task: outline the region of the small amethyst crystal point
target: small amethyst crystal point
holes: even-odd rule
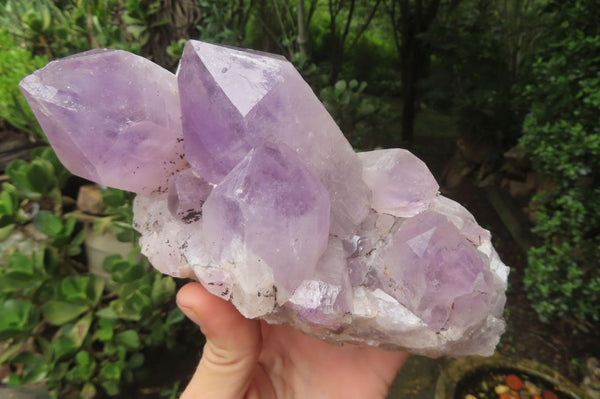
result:
[[[160,271],[178,277],[195,277],[212,293],[232,302],[244,316],[290,325],[328,341],[372,345],[431,356],[491,355],[504,329],[503,312],[508,271],[491,245],[490,233],[479,226],[466,208],[438,194],[438,185],[424,163],[404,149],[391,149],[355,154],[329,115],[291,64],[279,56],[191,41],[186,45],[177,77],[136,56],[114,51],[95,51],[57,61],[23,80],[22,88],[62,161],[75,173],[101,183],[139,192],[134,204],[134,227],[141,232],[141,250]]]
[[[433,176],[424,163],[408,151],[403,149],[389,149],[365,152],[357,154],[363,165],[363,178],[373,194],[372,207],[375,211],[401,217],[411,217],[427,209],[433,200],[437,196],[439,187]]]
[[[252,266],[263,261],[270,269],[273,281],[266,279],[263,287],[252,290],[252,294],[271,292],[276,284],[278,301],[285,302],[297,286],[312,275],[319,259],[327,247],[329,231],[329,220],[330,204],[328,192],[322,184],[303,164],[297,155],[284,145],[274,146],[261,145],[249,152],[246,156],[221,182],[210,195],[203,208],[203,231],[214,260],[218,263],[235,263],[235,273],[239,279],[262,270],[262,266],[253,270]],[[246,315],[252,317],[259,315]]]
[[[74,174],[110,186],[130,191],[148,193],[160,187],[164,189],[169,175],[186,164],[183,156],[182,135],[176,77],[166,70],[146,59],[121,50],[92,50],[53,62],[25,78],[19,85],[52,146],[63,164]]]

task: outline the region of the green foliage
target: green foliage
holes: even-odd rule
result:
[[[43,137],[43,134],[34,116],[21,93],[18,86],[19,81],[24,77],[47,63],[47,58],[42,56],[32,56],[31,52],[19,45],[4,28],[0,28],[0,119],[3,119],[15,128],[24,131],[31,132]]]
[[[134,242],[139,238],[139,234],[132,228],[133,216],[132,204],[134,197],[134,193],[122,191],[122,190],[110,188],[104,188],[102,193],[104,206],[103,213],[108,216],[97,219],[94,224],[94,230],[99,233],[107,232],[116,236],[119,241],[126,242]]]
[[[124,385],[137,381],[144,373],[146,350],[156,347],[174,348],[185,318],[175,305],[175,281],[153,269],[136,248],[126,260],[117,255],[107,256],[103,266],[110,276],[109,281],[90,273],[81,261],[80,253],[85,231],[74,215],[63,215],[63,205],[68,202],[60,191],[69,176],[48,147],[34,150],[31,162],[15,161],[6,168],[12,182],[4,183],[0,198],[0,230],[10,227],[10,231],[33,227],[46,238],[28,254],[13,250],[0,254],[0,299],[4,305],[0,308],[0,340],[4,349],[0,354],[0,364],[11,366],[13,371],[7,380],[10,385],[21,385],[43,381],[56,397],[72,397],[93,398],[104,393],[114,395],[120,393]],[[132,238],[131,225],[131,202],[133,194],[107,188],[103,195],[109,217],[100,219],[101,228]]]
[[[160,24],[155,22],[151,27],[146,21],[155,13],[160,1],[150,3],[140,0],[129,0],[124,3],[124,12],[120,12],[121,0],[103,0],[54,2],[50,0],[7,0],[0,3],[0,118],[18,130],[37,135],[44,140],[44,135],[18,87],[18,82],[27,75],[47,64],[48,60],[66,56],[96,47],[121,48],[138,54],[148,39],[148,30]]]
[[[64,25],[68,23],[60,9],[53,2],[46,0],[29,1],[23,0],[6,0],[0,10],[0,25],[15,37],[21,38],[26,43],[32,46],[36,53],[41,53],[51,57],[54,53],[50,45],[56,41],[60,42],[66,35]]]
[[[244,39],[248,22],[251,14],[252,2],[243,0],[237,2],[233,2],[225,0],[211,1],[202,0],[197,3],[200,10],[201,20],[197,27],[199,34],[199,39],[219,43],[231,45],[241,45]]]
[[[540,35],[545,17],[542,11],[543,1],[534,2],[512,1],[503,3],[483,0],[464,2],[431,27],[423,39],[432,50],[430,62],[431,73],[425,80],[425,101],[435,107],[452,111],[456,115],[461,133],[473,139],[494,143],[499,155],[514,144],[521,133],[522,121],[528,105],[523,102],[521,82],[529,77],[532,49]]]
[[[72,270],[59,270],[44,258],[49,255],[47,250],[28,257],[18,253],[13,253],[0,274],[0,295],[6,299],[0,313],[0,340],[11,341],[11,347],[24,349],[4,354],[1,363],[23,365],[23,373],[11,375],[10,384],[19,385],[46,379],[47,386],[58,395],[65,389],[76,389],[89,395],[101,388],[111,395],[118,393],[123,383],[134,381],[135,371],[144,365],[143,349],[161,345],[172,346],[184,315],[174,306],[175,283],[172,278],[163,276],[149,267],[146,260],[135,261],[135,253],[128,261],[115,256],[108,257],[104,269],[113,272],[113,278],[108,282],[97,276]],[[33,339],[35,345],[27,345]]]
[[[389,111],[384,102],[377,98],[365,95],[363,91],[367,88],[367,83],[354,80],[348,82],[344,80],[339,80],[335,85],[324,87],[320,92],[320,99],[351,143],[356,148],[368,148],[372,147],[374,143],[381,139],[378,134],[388,118]]]
[[[33,2],[25,0],[6,0],[0,11],[0,24],[14,37],[21,38],[29,50],[36,54],[43,54],[50,58],[58,58],[95,47],[121,48],[134,52],[139,53],[144,42],[145,34],[144,18],[153,13],[158,2],[149,3],[138,0],[125,1],[123,17],[119,14],[120,0],[102,0],[53,2],[49,0],[37,0]]]
[[[168,23],[168,19],[162,19],[156,22],[151,26],[148,25],[147,21],[159,12],[161,4],[159,0],[154,1],[126,0],[125,3],[125,11],[122,17],[122,20],[125,24],[125,29],[141,47],[148,42],[150,33],[149,32],[150,28],[160,26]]]
[[[6,168],[5,172],[11,180],[18,195],[30,200],[39,200],[43,198],[50,197],[59,200],[60,189],[64,186],[70,174],[60,162],[52,149],[48,147],[38,147],[31,152],[31,162],[27,162],[22,160],[16,160],[10,163]]]
[[[594,1],[575,0],[567,2],[553,2],[550,9],[555,16],[552,32],[533,67],[534,81],[526,89],[527,98],[531,101],[531,108],[524,124],[524,135],[521,142],[537,169],[551,180],[555,186],[535,198],[538,208],[534,231],[540,237],[542,245],[531,250],[529,254],[529,267],[525,276],[525,283],[535,308],[542,319],[549,319],[556,316],[570,316],[582,319],[600,320],[600,275],[598,261],[600,254],[600,205],[599,201],[600,139],[600,30],[596,22],[600,16],[600,9]]]

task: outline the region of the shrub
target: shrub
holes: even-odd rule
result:
[[[547,320],[557,316],[571,316],[581,319],[600,320],[600,274],[598,262],[600,255],[600,186],[599,182],[600,164],[600,28],[596,22],[600,17],[600,7],[594,1],[575,0],[566,2],[554,2],[552,6],[556,19],[551,29],[553,33],[533,66],[534,82],[527,87],[526,95],[531,100],[531,108],[524,124],[524,135],[521,142],[534,163],[535,168],[553,181],[554,187],[535,197],[538,208],[534,231],[540,238],[542,244],[529,251],[529,265],[525,275],[525,284],[534,307],[542,319]]]
[[[175,305],[176,280],[154,270],[136,247],[125,259],[118,255],[109,255],[104,261],[103,268],[111,277],[107,280],[89,272],[82,251],[85,231],[73,212],[65,213],[76,201],[67,197],[62,189],[70,176],[50,148],[39,148],[34,151],[30,162],[19,160],[8,165],[6,172],[11,180],[3,184],[0,194],[0,239],[3,250],[0,254],[0,300],[3,304],[0,310],[0,365],[11,366],[7,384],[20,385],[44,381],[55,397],[66,398],[102,396],[101,391],[114,396],[128,384],[138,383],[152,365],[145,364],[146,353],[151,348],[175,349],[183,327],[184,316]],[[135,240],[137,236],[131,228],[131,194],[109,188],[104,194],[106,217],[97,219],[97,227],[115,234],[121,239]],[[199,334],[195,341],[203,342]],[[19,244],[10,245],[10,240]]]
[[[0,29],[0,119],[3,119],[16,129],[37,134],[43,137],[43,134],[34,116],[18,88],[18,84],[21,79],[35,70],[45,65],[48,61],[46,57],[42,56],[32,56],[30,51],[17,44],[7,31]]]

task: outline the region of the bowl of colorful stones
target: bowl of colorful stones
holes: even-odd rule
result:
[[[467,357],[452,362],[443,369],[437,383],[435,399],[587,399],[586,394],[578,387],[556,371],[542,364],[526,359],[512,358],[496,355],[490,358],[472,357]]]

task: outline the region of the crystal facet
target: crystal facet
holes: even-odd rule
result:
[[[290,325],[329,341],[372,345],[432,356],[448,355],[491,354],[505,326],[502,319],[508,270],[492,247],[490,233],[479,226],[471,214],[457,203],[438,194],[438,186],[425,164],[405,149],[387,149],[355,154],[335,123],[292,65],[280,56],[192,41],[187,44],[176,76],[141,58],[122,51],[96,50],[53,62],[23,80],[21,87],[59,157],[72,172],[99,183],[137,192],[134,208],[134,227],[141,232],[141,250],[160,271],[174,276],[197,278],[212,293],[232,302],[244,316]]]

